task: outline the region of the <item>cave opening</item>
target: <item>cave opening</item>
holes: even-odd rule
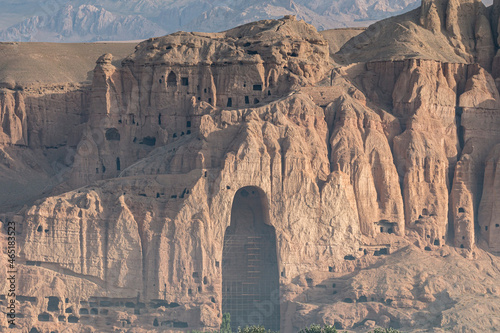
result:
[[[106,140],[111,141],[120,141],[120,135],[119,131],[115,128],[111,128],[107,129],[105,134],[106,138]]]
[[[53,312],[59,311],[59,303],[60,301],[58,297],[53,296],[49,296],[48,299],[48,303],[47,310]]]
[[[268,210],[263,191],[255,187],[244,187],[236,192],[232,204],[230,225],[225,232],[222,262],[222,313],[231,313],[231,326],[234,331],[239,327],[254,325],[261,325],[270,330],[279,331],[280,327],[279,274],[276,245],[276,231],[269,223]]]
[[[173,87],[177,86],[177,78],[176,74],[172,71],[171,71],[167,78],[167,87]]]

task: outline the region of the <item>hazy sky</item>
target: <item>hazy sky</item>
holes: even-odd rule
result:
[[[0,0],[0,31],[23,22],[22,28],[16,27],[14,32],[0,35],[0,41],[87,41],[141,39],[150,36],[161,35],[179,30],[192,31],[220,31],[255,20],[280,17],[286,14],[296,14],[301,18],[321,29],[362,26],[367,26],[377,20],[416,8],[421,0],[394,0],[377,2],[376,0],[294,0],[295,4],[303,5],[296,13],[289,5],[289,0],[150,0],[143,1],[135,0],[14,0]],[[103,30],[96,32],[87,31],[88,27],[79,26],[74,22],[69,24],[71,37],[62,29],[63,20],[57,13],[69,3],[77,5],[85,4],[102,5],[110,14],[114,15],[113,22],[124,27],[126,36],[113,36],[111,32]],[[52,24],[41,26],[28,19],[36,15],[52,17]],[[111,22],[93,22],[103,16],[95,15],[86,20],[89,26],[102,26]],[[139,16],[143,17],[133,25],[121,17],[125,15]],[[485,5],[491,5],[494,0],[484,0]],[[65,36],[61,40],[59,36]]]

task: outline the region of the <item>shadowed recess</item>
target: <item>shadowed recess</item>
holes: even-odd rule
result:
[[[231,222],[225,233],[222,266],[223,279],[222,284],[222,313],[230,313],[232,330],[237,331],[237,328],[252,325],[262,325],[267,329],[278,331],[280,327],[279,282],[279,274],[276,250],[276,236],[274,227],[266,224],[268,216],[263,203],[264,195],[262,191],[255,187],[246,187],[237,191],[234,198],[231,213]]]

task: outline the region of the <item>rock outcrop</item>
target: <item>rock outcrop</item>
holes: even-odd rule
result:
[[[81,186],[95,180],[113,177],[148,153],[155,147],[171,143],[186,135],[194,134],[203,116],[215,107],[224,108],[243,108],[268,102],[286,94],[303,85],[314,84],[323,76],[328,67],[329,54],[327,42],[312,27],[290,17],[279,21],[263,21],[258,25],[251,24],[218,34],[176,33],[162,38],[149,40],[138,45],[136,52],[123,61],[123,68],[117,69],[111,62],[111,55],[102,56],[97,62],[92,88],[91,113],[86,131],[73,169],[72,186]],[[98,154],[87,154],[82,151],[96,149]],[[185,170],[191,167],[186,165]]]
[[[354,189],[361,230],[364,235],[371,236],[381,233],[396,233],[403,235],[405,230],[403,202],[399,185],[399,178],[393,160],[390,143],[396,133],[400,133],[399,124],[395,118],[383,110],[374,110],[367,106],[365,96],[353,86],[347,85],[350,94],[344,94],[326,108],[326,118],[330,119],[331,133],[330,142],[332,170],[341,171],[349,176]],[[332,82],[334,86],[345,84],[342,79],[338,78]]]
[[[27,145],[27,122],[23,96],[19,92],[11,93],[7,89],[1,92],[0,98],[1,112],[0,117],[2,125],[2,130],[0,140],[1,145],[2,144]]]
[[[431,59],[444,62],[461,63],[468,63],[477,62],[487,70],[491,69],[496,45],[493,37],[497,33],[492,31],[487,9],[481,1],[471,0],[462,1],[456,0],[424,0],[421,7],[405,14],[378,22],[369,27],[365,32],[347,42],[340,51],[337,58],[341,62],[390,60],[398,60],[411,58],[418,59]],[[393,36],[397,36],[397,42],[394,41]]]
[[[14,199],[7,190],[0,193],[0,221],[16,223],[18,250],[18,324],[22,329],[84,331],[218,329],[224,310],[231,313],[234,325],[261,324],[290,333],[316,322],[361,332],[376,326],[401,328],[405,330],[493,330],[499,325],[497,316],[500,293],[496,282],[500,273],[499,203],[500,100],[493,52],[479,53],[479,46],[496,51],[488,14],[480,2],[425,1],[420,10],[375,25],[356,36],[331,58],[327,41],[310,25],[291,16],[249,24],[221,33],[178,33],[141,42],[134,53],[117,62],[110,52],[98,57],[89,82],[47,85],[39,89],[7,81],[1,97],[0,166],[2,188],[14,189]],[[392,47],[383,36],[384,30],[395,26],[406,31]],[[416,35],[424,46],[421,53],[409,54],[413,47],[405,43]],[[0,309],[6,312],[7,287],[2,285]],[[29,197],[20,188],[34,189]],[[23,196],[23,204],[12,202]],[[377,61],[365,61],[372,54]]]
[[[477,195],[479,188],[474,178],[474,169],[477,168],[471,155],[464,150],[460,160],[456,165],[451,196],[450,214],[453,216],[454,240],[454,246],[462,248],[473,249],[475,244],[475,221],[477,213],[477,205],[474,204],[477,202]]]
[[[0,122],[2,126],[0,132],[0,146],[2,157],[0,161],[0,187],[10,190],[0,192],[0,210],[4,212],[17,209],[51,193],[53,188],[68,178],[71,165],[74,163],[75,151],[80,140],[84,126],[87,121],[90,98],[89,73],[97,58],[105,50],[112,50],[120,59],[130,53],[135,47],[129,44],[44,44],[38,43],[28,44],[5,43],[0,45],[0,64],[3,69],[0,73],[1,86],[0,99]],[[80,66],[75,66],[72,61],[78,62]]]
[[[408,227],[417,230],[430,244],[437,245],[444,243],[448,227],[448,199],[450,175],[456,162],[459,151],[456,122],[455,121],[456,85],[454,81],[449,82],[445,76],[450,69],[438,63],[432,62],[407,61],[401,74],[395,84],[393,95],[394,112],[405,124],[405,131],[394,139],[394,148],[398,169],[403,178],[403,195],[405,202],[405,217]]]

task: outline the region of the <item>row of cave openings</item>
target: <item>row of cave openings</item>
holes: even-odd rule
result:
[[[38,315],[38,321],[43,322],[50,322],[52,318],[57,318],[58,322],[78,323],[83,316],[94,316],[101,315],[105,316],[109,314],[109,308],[124,308],[134,309],[134,314],[140,314],[140,309],[146,309],[146,304],[137,300],[128,299],[107,299],[92,301],[80,301],[81,306],[78,311],[78,317],[74,312],[72,304],[67,307],[59,305],[62,303],[59,297],[49,295],[46,312],[43,312]],[[148,306],[150,309],[167,308],[175,308],[180,306],[179,303],[156,299],[150,301]],[[159,322],[157,318],[151,323],[155,326],[161,326],[179,328],[184,328],[189,326],[184,322],[170,320]],[[37,304],[37,297],[32,297],[19,295],[15,298],[20,302],[29,302],[33,304]],[[132,324],[128,320],[122,321],[122,327]],[[15,315],[19,318],[24,318],[23,314]],[[70,299],[66,298],[64,303],[68,304]],[[5,299],[5,295],[1,295],[0,299]],[[63,309],[65,314],[60,314]],[[119,312],[124,310],[118,309]],[[52,316],[50,312],[54,313]]]
[[[377,222],[375,222],[375,224],[378,228],[378,230],[380,233],[384,233],[393,234],[397,228],[397,223],[395,222],[389,222],[389,221],[384,219]]]
[[[167,85],[167,87],[177,87],[178,83],[177,75],[172,71],[171,71],[167,77],[166,83]],[[189,86],[189,78],[187,77],[181,77],[180,80],[180,85],[183,86]],[[159,83],[162,84],[164,79],[164,75],[163,74],[161,79],[159,79]],[[205,92],[207,92],[206,90],[205,88]]]
[[[418,218],[419,219],[414,223],[418,223],[418,220],[423,219],[424,218],[428,216],[430,217],[434,217],[437,215],[433,213],[429,214],[428,210],[423,208],[421,216],[420,214]],[[466,214],[466,209],[463,207],[459,207],[457,210],[457,214],[460,215]],[[441,246],[442,244],[440,240],[436,238],[433,242],[433,245],[437,246]],[[459,234],[461,235],[455,235],[455,237],[461,237],[461,240],[465,240],[467,235],[463,234]],[[424,250],[431,251],[431,248],[427,246]],[[425,238],[430,239],[431,237],[428,233]],[[495,226],[496,228],[500,228],[500,224],[496,224]],[[460,248],[465,248],[464,244],[460,244]],[[486,226],[484,228],[487,232],[489,228],[490,227]],[[443,244],[446,236],[442,236]],[[465,227],[464,230],[466,230]]]
[[[105,137],[107,141],[121,141],[121,136],[117,128],[108,128],[105,133]],[[139,140],[134,136],[133,143],[143,144],[141,145],[151,146],[151,147],[156,145],[156,137],[152,136],[146,136]],[[191,121],[186,121],[186,127],[185,131],[178,132],[180,133],[174,132],[172,135],[173,138],[176,138],[182,136],[191,134],[191,125],[192,127]],[[162,125],[162,115],[161,112],[158,116],[158,125]]]
[[[47,311],[39,314],[38,319],[39,322],[47,322],[51,321],[51,316],[48,312],[56,312],[60,313],[61,310],[60,307],[61,300],[55,296],[50,296],[46,298],[48,298]],[[73,313],[73,307],[69,307],[65,309],[64,314],[57,315],[58,322],[79,323],[80,318]],[[33,304],[37,304],[37,298],[35,297],[23,296],[19,295],[15,298],[20,302],[29,302]],[[69,303],[69,298],[65,298],[65,303]],[[17,313],[15,317],[19,317]]]
[[[107,141],[121,141],[121,136],[119,130],[116,128],[108,128],[105,133],[105,137]],[[132,142],[152,147],[156,145],[156,137],[151,136],[147,136],[142,138],[139,142],[135,136]],[[180,137],[191,134],[191,125],[192,127],[191,121],[186,121],[186,128],[187,128],[186,132],[183,131],[179,133]],[[121,171],[121,161],[119,157],[116,157],[116,171]],[[106,166],[101,164],[101,172],[104,173],[106,172]],[[158,116],[158,124],[161,125],[162,121],[160,113]],[[176,132],[172,134],[173,139],[178,137],[178,133]],[[96,174],[100,173],[99,172],[99,168],[96,168]]]
[[[252,90],[255,91],[263,91],[263,87],[262,84],[258,83],[259,84],[253,84]],[[233,107],[233,101],[232,97],[228,97],[227,100],[226,107]],[[245,105],[250,105],[250,96],[246,95],[244,97],[244,101]],[[259,104],[260,102],[259,98],[254,97],[253,100],[253,104]],[[268,90],[267,93],[268,96],[271,96],[271,90]],[[247,86],[246,82],[244,82],[242,87],[246,88]]]
[[[172,70],[167,77],[166,84],[167,88],[174,88],[178,86],[179,82],[176,74]],[[189,77],[180,77],[180,86],[187,87],[189,86]],[[257,83],[252,85],[252,91],[263,91],[263,87],[262,83]],[[232,97],[228,97],[226,107],[233,107],[233,101]],[[204,88],[203,91],[204,94],[210,94],[212,89],[208,88]],[[245,104],[250,104],[250,96],[244,96]],[[261,101],[257,98],[253,98],[253,104],[257,104]],[[164,77],[162,74],[162,78],[158,79],[160,84],[164,83]],[[207,102],[212,105],[212,98],[208,96]],[[197,86],[198,94],[201,95],[201,90],[199,86]],[[271,96],[271,90],[267,90],[267,96]],[[243,83],[243,88],[247,88],[246,82]],[[198,101],[202,100],[202,96],[198,96]]]
[[[121,136],[118,129],[114,128],[108,128],[105,133],[105,137],[107,141],[119,141],[121,140]],[[137,138],[135,136],[132,142],[142,144],[148,146],[155,146],[156,144],[156,137],[146,136],[141,141],[137,142]],[[161,113],[160,116],[159,123],[161,123]]]
[[[107,128],[105,135],[107,141],[120,141],[121,137],[118,129],[114,128]],[[138,142],[139,144],[143,144],[149,146],[154,146],[156,142],[156,137],[146,136],[142,140]],[[139,122],[135,121],[135,114],[129,114],[129,119],[125,121],[125,124],[131,124],[139,126]],[[191,121],[187,121],[186,126],[186,133],[182,132],[181,136],[182,135],[187,134],[191,134]],[[162,125],[162,114],[159,112],[157,120],[158,125]],[[123,118],[118,119],[118,124],[123,124]],[[137,144],[137,139],[135,136],[133,142]],[[176,137],[177,133],[173,136]]]

